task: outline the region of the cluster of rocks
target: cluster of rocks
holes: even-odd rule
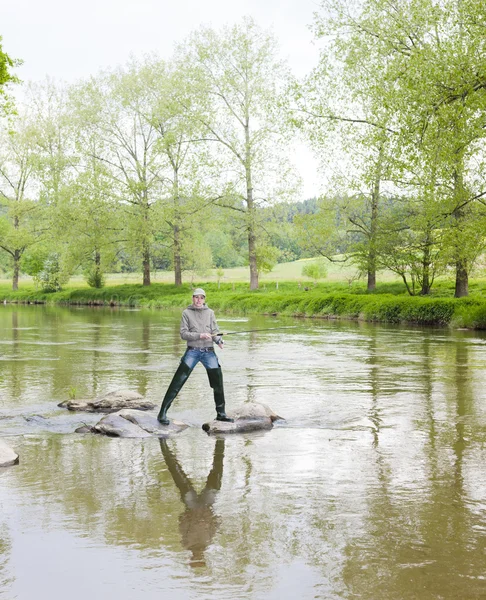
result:
[[[171,419],[170,424],[166,426],[160,424],[156,418],[145,411],[155,408],[153,404],[147,401],[138,393],[128,390],[116,390],[94,400],[72,401],[66,402],[59,405],[73,411],[81,411],[93,413],[106,413],[96,425],[84,425],[76,429],[76,433],[93,433],[105,435],[110,437],[133,438],[144,438],[151,437],[166,438],[176,435],[189,427],[187,424]],[[275,421],[281,418],[272,411],[268,406],[257,403],[248,403],[227,412],[235,421],[231,423],[214,420],[203,424],[202,428],[210,435],[217,434],[243,433],[260,430],[267,430],[272,428]],[[0,467],[10,466],[19,463],[19,456],[4,442],[0,439]]]
[[[141,395],[129,390],[116,390],[94,400],[70,401],[61,405],[72,411],[77,411],[109,413],[93,426],[86,425],[76,429],[77,433],[96,433],[114,437],[122,437],[141,438],[154,436],[165,438],[179,433],[188,427],[185,423],[172,420],[168,426],[163,426],[154,417],[143,412],[154,408],[153,404],[145,400]],[[227,412],[234,419],[233,423],[223,422],[215,420],[203,424],[202,428],[209,434],[241,433],[259,430],[267,430],[272,428],[275,421],[281,418],[269,408],[263,404],[249,403]]]

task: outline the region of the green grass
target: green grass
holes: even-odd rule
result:
[[[299,276],[305,261],[277,265],[275,271],[260,279],[260,290],[249,291],[247,268],[226,270],[224,280],[217,282],[215,274],[177,287],[172,282],[173,273],[155,273],[152,285],[145,287],[140,284],[141,276],[137,274],[115,274],[106,276],[107,285],[101,289],[90,288],[81,278],[74,277],[60,293],[41,293],[28,278],[22,278],[19,291],[12,293],[10,282],[0,281],[0,300],[22,303],[42,303],[83,305],[140,306],[151,308],[180,308],[190,303],[192,287],[205,287],[209,306],[223,312],[237,314],[252,313],[327,318],[361,319],[367,321],[440,325],[486,329],[486,278],[470,281],[470,298],[454,299],[454,281],[445,278],[435,283],[430,297],[409,297],[402,281],[379,275],[376,291],[367,294],[365,281],[355,281],[350,267],[334,266],[333,276],[316,284]]]

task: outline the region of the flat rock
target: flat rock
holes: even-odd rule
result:
[[[202,429],[209,434],[222,434],[243,433],[261,430],[268,430],[273,428],[273,423],[270,417],[261,417],[253,418],[238,418],[232,423],[215,420],[202,424]]]
[[[102,418],[97,424],[92,427],[86,426],[79,427],[76,431],[78,433],[85,433],[89,431],[113,437],[134,438],[141,438],[152,437],[167,438],[182,431],[189,426],[184,423],[171,420],[170,425],[166,426],[159,423],[156,418],[138,410],[124,409],[114,414],[109,414]]]
[[[4,467],[11,466],[19,462],[19,456],[15,453],[13,449],[0,439],[0,467]]]
[[[90,400],[70,401],[62,403],[58,406],[66,407],[68,410],[75,411],[110,413],[118,412],[123,409],[150,410],[154,408],[154,404],[144,399],[143,396],[136,392],[122,389],[110,392],[94,400]]]
[[[101,419],[92,429],[93,432],[113,437],[132,438],[145,438],[152,437],[151,435],[133,423],[132,423],[118,414],[109,414]]]
[[[203,424],[202,428],[209,434],[219,434],[242,433],[260,430],[267,430],[272,429],[274,421],[281,419],[271,408],[264,404],[253,402],[249,402],[235,408],[229,409],[227,412],[228,416],[234,419],[233,423],[214,420]]]
[[[178,433],[188,428],[188,425],[182,422],[173,420],[171,419],[169,425],[163,425],[154,417],[146,413],[137,410],[125,409],[117,413],[121,416],[144,430],[148,433],[160,437],[168,437],[172,434]]]

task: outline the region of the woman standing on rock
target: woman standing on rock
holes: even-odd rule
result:
[[[175,373],[163,400],[158,417],[159,422],[164,425],[168,425],[167,411],[183,386],[197,363],[201,362],[206,369],[210,385],[213,390],[217,414],[216,419],[220,421],[233,422],[225,413],[225,403],[222,372],[213,344],[214,341],[222,350],[223,346],[223,340],[218,328],[214,313],[205,303],[206,294],[202,288],[196,288],[193,293],[191,305],[183,311],[180,328],[180,334],[182,339],[187,341],[187,348]]]

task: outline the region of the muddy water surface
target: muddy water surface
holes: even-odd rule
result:
[[[199,428],[215,411],[204,368],[197,367],[169,413],[194,425],[174,440],[120,440],[72,433],[80,423],[97,421],[97,415],[72,414],[56,406],[71,395],[90,398],[117,388],[131,388],[158,404],[185,347],[178,335],[179,313],[126,310],[100,310],[2,306],[0,310],[0,436],[19,452],[21,464],[0,471],[0,598],[65,600],[192,598],[251,599],[473,599],[486,597],[486,336],[476,332],[404,328],[321,321],[292,321],[259,317],[219,318],[221,329],[235,331],[293,324],[295,329],[229,336],[220,358],[224,371],[228,406],[254,400],[266,403],[287,419],[269,432],[213,439]]]

